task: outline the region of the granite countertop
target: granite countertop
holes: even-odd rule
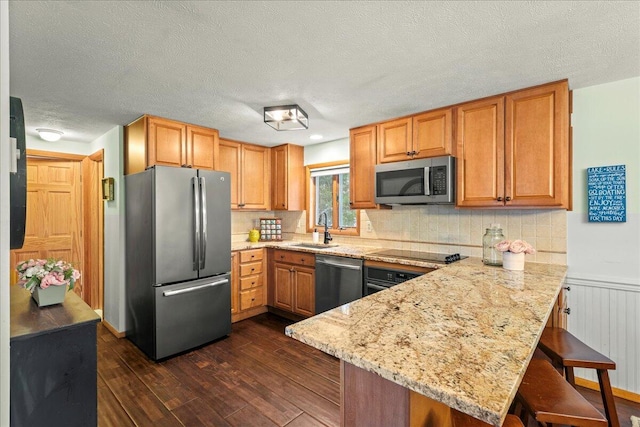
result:
[[[237,242],[232,244],[232,251],[265,248],[275,248],[320,254],[364,259],[365,260],[377,261],[436,269],[443,268],[445,264],[388,256],[375,255],[374,253],[385,249],[380,247],[348,245],[339,244],[325,247],[318,245],[319,248],[295,246],[304,243],[310,243],[299,241],[284,241],[276,242],[264,241],[252,243],[246,242]]]
[[[500,426],[515,395],[565,278],[567,266],[527,263],[523,272],[485,266],[476,258],[453,263],[433,272],[289,326],[286,330],[287,335],[354,365],[376,374],[495,426]]]

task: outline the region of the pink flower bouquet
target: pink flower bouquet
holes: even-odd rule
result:
[[[69,290],[73,289],[75,283],[80,277],[80,273],[69,263],[61,260],[49,259],[29,259],[31,260],[19,262],[16,267],[19,278],[18,284],[33,293],[35,287],[38,286],[43,289],[45,289],[50,286],[60,286],[64,285],[69,287]]]
[[[520,253],[533,254],[537,251],[533,248],[530,244],[523,240],[516,240],[512,241],[508,240],[503,240],[495,245],[495,249],[501,252],[509,252],[517,254]]]

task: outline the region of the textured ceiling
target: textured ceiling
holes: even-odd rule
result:
[[[91,142],[116,125],[124,125],[147,113],[219,129],[223,137],[271,146],[286,142],[308,145],[310,134],[321,133],[326,141],[347,137],[351,127],[568,77],[572,89],[640,76],[640,2],[551,1],[512,2],[420,1],[363,2],[333,1],[234,2],[102,1],[10,1],[10,94],[22,98],[28,134],[35,134],[36,127],[49,127],[63,131],[65,140]],[[262,107],[296,102],[309,114],[310,130],[277,132],[262,122]]]

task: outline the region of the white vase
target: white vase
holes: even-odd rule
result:
[[[508,251],[503,253],[503,267],[504,269],[520,271],[524,270],[525,258],[525,253],[513,253]]]

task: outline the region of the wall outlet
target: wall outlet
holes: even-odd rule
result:
[[[368,232],[372,232],[372,227],[371,222],[367,222],[366,231]]]

